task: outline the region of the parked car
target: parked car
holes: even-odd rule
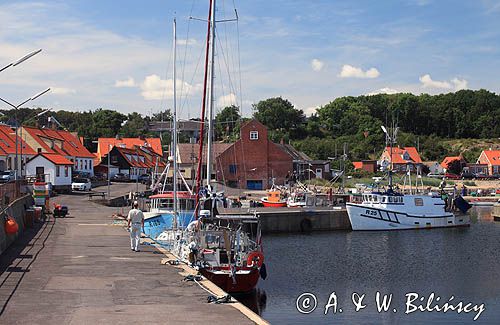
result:
[[[138,177],[138,182],[142,183],[143,184],[149,184],[151,181],[151,176],[148,174],[143,174],[139,176]]]
[[[459,175],[451,173],[445,173],[445,175],[444,175],[446,179],[460,179],[461,177]]]
[[[468,179],[472,179],[476,178],[476,175],[474,173],[468,172],[462,172],[460,175],[460,176],[463,180]]]
[[[3,183],[7,183],[15,180],[15,171],[2,171],[4,172],[0,172],[0,182]]]
[[[72,190],[75,191],[90,191],[92,187],[91,180],[88,178],[75,178],[72,183]]]
[[[129,175],[122,173],[116,173],[111,179],[112,181],[119,182],[126,182],[130,181],[130,179]]]

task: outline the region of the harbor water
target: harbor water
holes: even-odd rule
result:
[[[244,303],[273,324],[331,323],[336,322],[348,324],[397,323],[445,323],[452,324],[471,323],[479,313],[476,323],[500,324],[500,222],[494,222],[489,207],[475,207],[471,213],[473,222],[471,227],[412,231],[391,231],[362,232],[340,231],[290,235],[265,235],[264,246],[268,278],[260,281],[257,289],[252,295],[238,298]],[[428,306],[443,306],[447,303],[456,306],[470,304],[468,313],[449,310],[445,312],[425,309],[433,292],[434,297]],[[377,291],[382,297],[392,295],[392,300],[387,312],[378,312],[376,302]],[[361,302],[365,307],[357,311],[352,299],[354,293],[355,302]],[[331,303],[337,302],[336,309],[331,306],[325,316],[325,308],[330,299]],[[297,298],[307,292],[299,301],[299,308],[308,314],[298,312]],[[425,311],[412,309],[420,304]],[[484,304],[484,310],[479,314],[480,304]],[[415,301],[407,305],[408,300],[416,297]],[[317,307],[310,313],[315,301]],[[474,305],[476,310],[470,311]]]

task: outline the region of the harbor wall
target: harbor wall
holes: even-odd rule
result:
[[[264,233],[291,233],[316,231],[339,230],[352,230],[346,209],[340,210],[311,210],[289,211],[261,211],[257,212],[261,219],[262,231]]]
[[[21,236],[25,229],[29,225],[25,224],[26,216],[26,211],[29,207],[33,205],[33,199],[31,195],[26,195],[10,203],[0,214],[0,255],[20,236]],[[19,231],[15,234],[11,234],[9,235],[5,233],[5,216],[9,216],[15,219],[19,227]]]

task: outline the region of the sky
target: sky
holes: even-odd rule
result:
[[[281,96],[308,114],[338,97],[401,92],[439,94],[465,89],[486,89],[499,94],[500,40],[500,0],[385,0],[381,1],[355,0],[344,1],[324,0],[217,0],[216,19],[227,21],[217,24],[214,101],[218,110],[232,103],[241,106],[244,117],[252,114],[252,104],[271,97]],[[181,119],[200,116],[208,0],[128,0],[0,1],[0,68],[37,49],[42,49],[41,53],[18,65],[0,72],[0,97],[16,105],[48,87],[52,91],[24,106],[83,111],[94,110],[99,108],[112,109],[125,113],[137,112],[147,115],[172,107],[173,100],[172,49],[174,16],[177,21],[177,100]]]

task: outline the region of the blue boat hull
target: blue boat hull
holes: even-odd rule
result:
[[[156,239],[164,230],[172,229],[174,224],[173,221],[174,216],[170,213],[163,213],[146,219],[144,223],[144,233],[151,238]],[[177,218],[177,228],[182,229],[186,228],[190,222],[194,220],[194,211],[187,211],[178,213]]]

